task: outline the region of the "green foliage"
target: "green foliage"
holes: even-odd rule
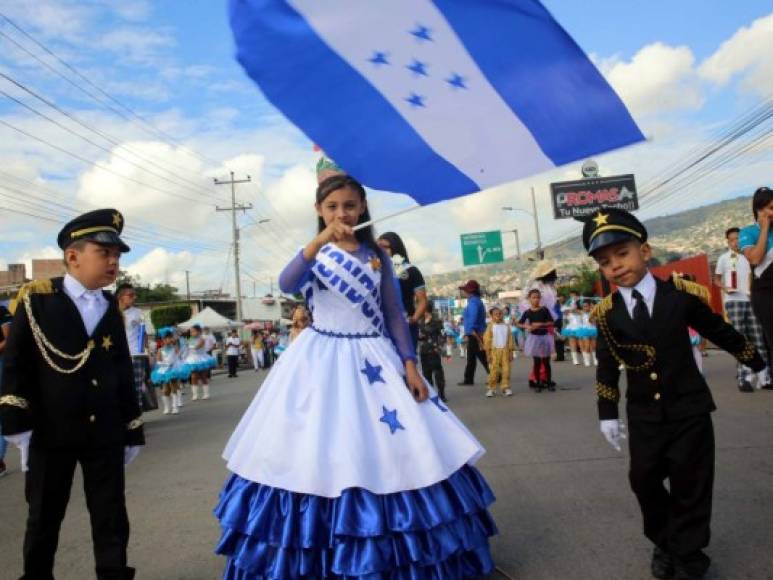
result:
[[[569,291],[574,290],[581,296],[593,296],[595,286],[600,278],[599,270],[588,263],[582,263],[577,271],[575,278],[569,286],[565,287],[567,295]]]
[[[163,306],[155,308],[151,311],[151,321],[156,329],[166,326],[173,326],[191,318],[192,312],[190,305],[186,304],[175,304],[167,306]]]
[[[128,283],[134,286],[138,303],[165,302],[170,302],[178,299],[177,288],[167,284],[157,284],[152,287],[148,285],[142,285],[141,280],[139,276],[132,276],[124,271],[120,271],[116,284],[120,285],[124,283]]]

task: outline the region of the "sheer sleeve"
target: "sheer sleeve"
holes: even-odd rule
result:
[[[307,261],[303,255],[302,249],[284,268],[279,277],[279,286],[281,291],[285,293],[293,293],[298,292],[311,275],[311,268],[314,261]]]
[[[402,361],[411,360],[416,361],[417,359],[407,322],[406,316],[398,288],[398,284],[390,260],[382,254],[380,257],[382,265],[381,291],[382,301],[382,312],[384,316],[385,325]]]

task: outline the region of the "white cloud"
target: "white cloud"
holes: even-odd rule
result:
[[[635,116],[679,110],[700,108],[704,101],[699,80],[694,69],[695,58],[690,48],[686,46],[670,46],[659,41],[642,47],[628,62],[615,57],[596,61],[601,71]]]
[[[740,28],[700,65],[699,72],[702,77],[720,86],[724,86],[737,76],[742,76],[742,88],[746,91],[766,97],[773,91],[773,14],[756,20],[749,26]]]
[[[99,48],[114,53],[123,61],[144,65],[156,65],[165,50],[175,46],[176,42],[174,36],[169,32],[161,29],[137,28],[124,27],[111,30],[102,35],[99,42]]]
[[[190,252],[185,251],[174,253],[162,248],[155,248],[147,253],[138,260],[128,264],[122,264],[122,269],[126,270],[131,276],[139,276],[141,283],[152,285],[160,283],[167,283],[180,289],[185,289],[185,270],[190,270],[195,261],[194,255]]]

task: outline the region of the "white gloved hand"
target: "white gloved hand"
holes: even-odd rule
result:
[[[140,452],[142,446],[125,446],[124,455],[124,465],[127,466],[136,459]]]
[[[605,420],[600,421],[600,430],[610,445],[618,451],[621,451],[621,439],[626,439],[625,426],[622,422],[617,419]]]
[[[12,444],[18,448],[20,452],[20,460],[22,472],[28,472],[28,465],[29,447],[32,434],[32,430],[12,435],[5,436],[5,440],[9,443]]]

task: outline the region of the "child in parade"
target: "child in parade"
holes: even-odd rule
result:
[[[504,320],[502,306],[494,305],[489,311],[491,319],[484,334],[483,342],[489,364],[488,387],[486,397],[495,397],[497,382],[499,384],[502,395],[506,397],[512,396],[512,391],[510,387],[510,371],[515,349],[515,342],[509,326]]]
[[[228,557],[224,578],[244,580],[311,577],[434,578],[448,579],[483,576],[494,571],[487,540],[496,530],[487,508],[494,499],[488,485],[472,464],[483,454],[481,446],[421,377],[390,260],[377,246],[370,227],[353,230],[356,225],[370,220],[363,186],[347,175],[336,175],[324,180],[317,189],[318,233],[286,267],[280,277],[280,288],[287,293],[301,292],[311,310],[315,324],[299,336],[280,364],[273,368],[227,444],[224,455],[232,474],[222,491],[216,513],[224,532],[216,551]]]
[[[135,459],[144,442],[143,421],[135,392],[132,363],[123,320],[115,297],[102,289],[113,284],[119,272],[120,256],[130,249],[120,238],[125,220],[117,210],[103,209],[86,213],[65,224],[56,240],[63,253],[66,272],[64,277],[33,281],[23,286],[14,304],[15,314],[4,351],[0,406],[3,436],[22,451],[22,470],[26,472],[25,497],[29,510],[23,544],[24,579],[52,579],[61,524],[68,505],[76,466],[80,463],[84,493],[89,510],[96,578],[132,580],[136,571],[126,565],[130,530],[125,499],[125,466]],[[6,561],[3,574],[7,579],[12,573]]]
[[[183,361],[187,358],[189,351],[190,330],[183,330],[177,329],[176,331],[178,346],[178,383],[177,400],[178,408],[184,407],[185,386],[190,380],[190,371],[184,366]]]
[[[588,218],[583,229],[583,243],[590,256],[596,260],[604,277],[619,288],[595,308],[593,314],[599,329],[597,383],[598,407],[601,433],[617,451],[625,435],[618,417],[620,366],[627,372],[627,405],[630,459],[629,481],[641,507],[644,534],[655,544],[650,567],[654,578],[700,579],[704,577],[711,560],[702,550],[709,544],[715,455],[714,434],[710,413],[716,408],[706,381],[695,364],[688,327],[692,327],[755,371],[763,370],[764,362],[752,344],[719,316],[700,297],[695,284],[677,279],[662,281],[653,277],[646,266],[653,253],[647,241],[647,231],[635,216],[623,210],[604,207]]]
[[[251,345],[250,343],[252,357],[255,371],[257,372],[264,367],[264,341],[262,332],[258,330],[253,330],[252,334]]]
[[[553,337],[549,334],[548,329],[553,327],[553,318],[549,310],[541,304],[541,291],[535,288],[528,292],[529,308],[523,312],[519,321],[519,326],[528,332],[524,345],[524,354],[533,358],[532,378],[528,384],[538,392],[546,388],[551,391],[555,391],[555,384],[552,380],[550,358],[554,349]]]
[[[582,352],[583,363],[585,367],[596,366],[598,365],[596,353],[596,344],[598,332],[596,327],[591,318],[592,307],[593,303],[590,299],[585,298],[581,302],[581,312],[580,325],[575,333],[579,338],[580,347]]]
[[[429,384],[434,386],[437,390],[441,401],[446,402],[445,387],[445,377],[441,357],[441,348],[444,340],[442,323],[434,315],[434,307],[432,301],[428,299],[423,319],[419,324],[419,346],[418,350],[421,363],[422,374]]]
[[[573,364],[576,366],[580,365],[580,339],[578,332],[582,324],[582,314],[579,308],[580,300],[578,293],[571,290],[569,299],[564,308],[564,325],[562,332],[569,344],[569,349]]]
[[[156,351],[156,364],[151,374],[151,382],[162,389],[163,414],[178,414],[180,408],[179,393],[180,389],[179,382],[184,375],[181,371],[181,364],[179,342],[175,335],[175,331],[169,327],[164,327],[158,330],[158,335],[162,340],[162,346]]]
[[[309,312],[304,305],[298,305],[293,312],[292,325],[289,333],[288,344],[293,342],[311,323]]]
[[[201,327],[197,324],[190,329],[190,337],[187,342],[188,349],[185,358],[181,359],[185,371],[189,376],[192,394],[191,400],[195,401],[199,400],[199,390],[201,389],[202,400],[208,400],[210,397],[210,387],[208,371],[215,366],[215,360],[206,351],[206,342],[201,333]]]
[[[444,332],[445,340],[444,351],[447,364],[451,362],[453,354],[453,348],[456,342],[456,332],[452,320],[446,320],[444,323]]]

